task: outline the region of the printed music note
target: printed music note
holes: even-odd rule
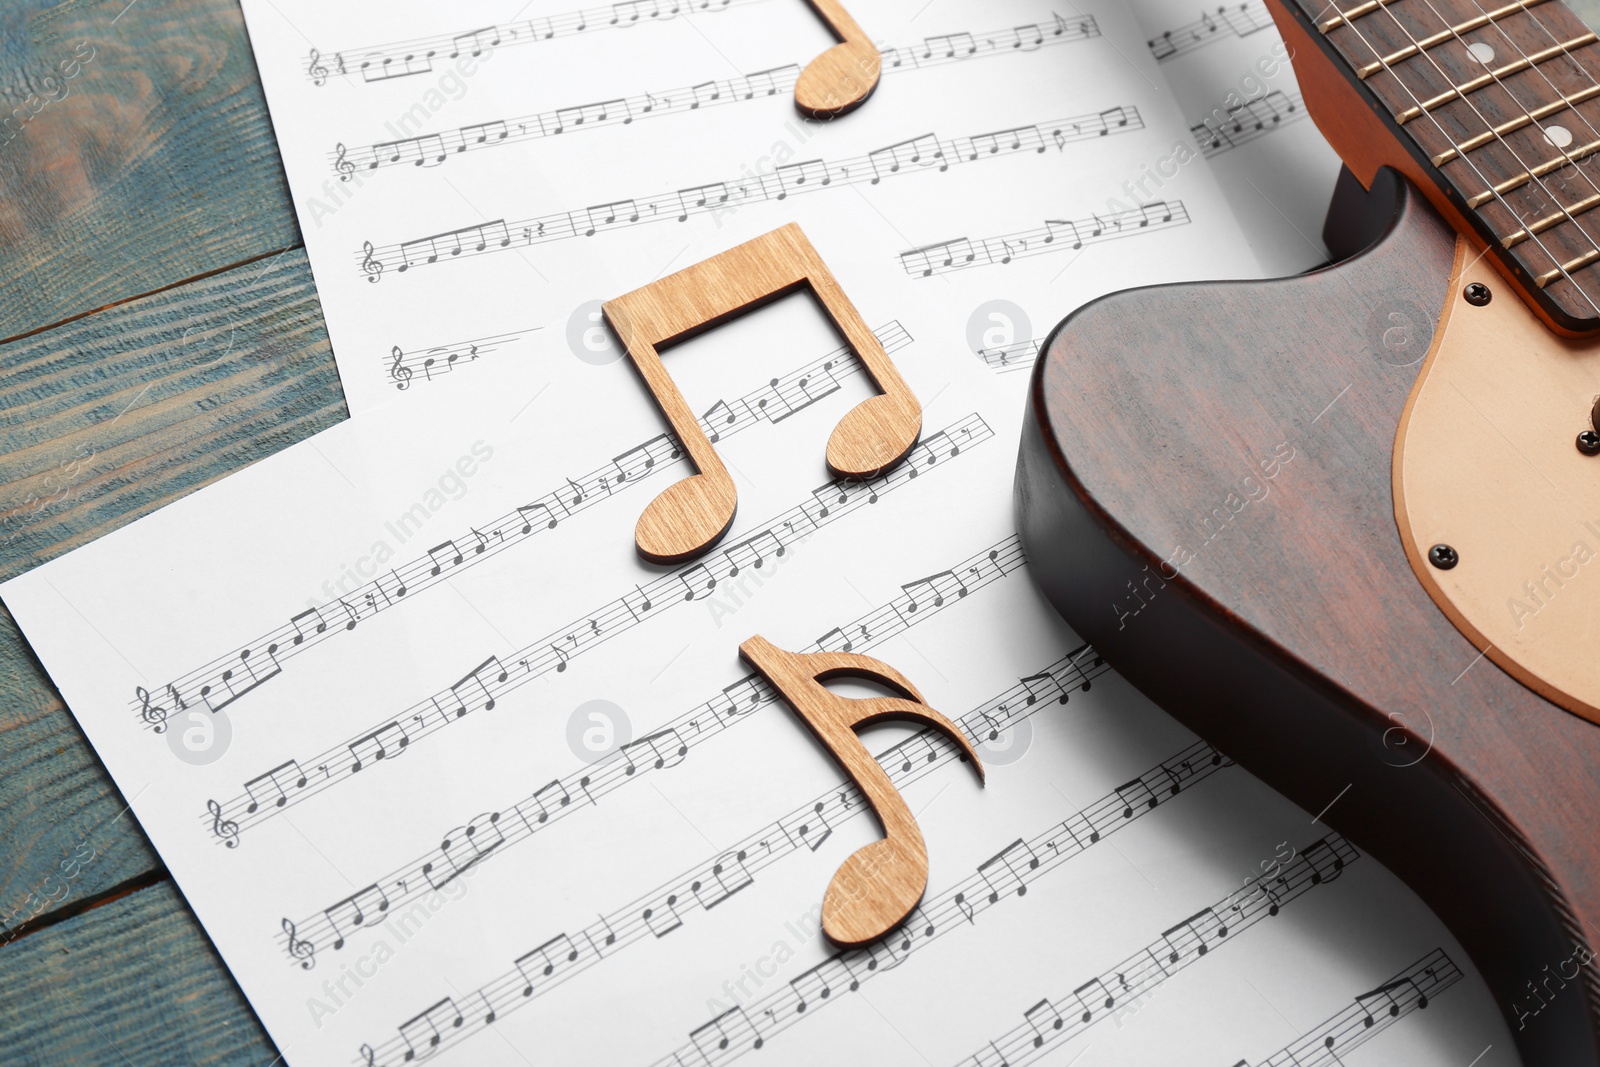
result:
[[[1228,929],[1211,908],[1206,908],[1162,933],[1162,938],[1169,950],[1167,961],[1176,965],[1186,952],[1192,950],[1197,956],[1206,954],[1209,947],[1206,940],[1208,931],[1214,935],[1213,939],[1219,941],[1227,935]]]
[[[288,800],[282,782],[292,781],[296,789],[306,787],[307,779],[296,761],[290,760],[255,778],[244,783],[244,787],[251,800],[246,809],[247,814],[254,814],[261,804],[263,795],[273,797],[270,801],[275,807],[283,807]]]
[[[680,764],[688,751],[676,728],[669,727],[622,746],[621,750],[625,763],[625,775],[633,775],[637,766],[634,753],[642,747],[648,749],[653,759],[650,764],[657,770]]]
[[[450,687],[450,691],[457,701],[455,716],[459,718],[467,714],[469,701],[466,695],[460,692],[465,686],[473,695],[481,695],[484,699],[483,710],[493,710],[496,704],[493,693],[481,676],[486,671],[494,671],[495,681],[501,684],[507,680],[508,674],[496,656],[491,655],[456,683]]]
[[[449,58],[456,59],[461,53],[463,42],[470,41],[472,49],[470,57],[480,57],[485,47],[483,39],[487,36],[492,36],[492,40],[488,41],[488,47],[497,47],[500,43],[500,34],[498,28],[493,26],[457,35],[452,38],[452,50],[449,54]]]
[[[1378,1016],[1385,1014],[1397,1018],[1402,1010],[1402,1005],[1395,995],[1395,991],[1410,987],[1419,1009],[1425,1009],[1428,1005],[1428,999],[1412,978],[1406,977],[1383,985],[1369,992],[1358,995],[1355,1000],[1364,1013],[1363,1026],[1371,1029],[1376,1023]]]
[[[536,983],[530,969],[540,977],[545,978],[552,976],[560,964],[575,962],[580,954],[568,935],[562,934],[512,961],[524,978],[526,983],[522,991],[524,997],[532,996]]]
[[[344,946],[345,940],[341,922],[351,926],[363,925],[370,915],[385,913],[389,906],[389,899],[375,883],[324,910],[324,915],[337,936],[331,948],[338,950]]]
[[[444,553],[452,565],[460,565],[463,561],[464,555],[452,539],[427,550],[433,564],[431,571],[431,576],[438,576],[441,572],[443,565],[440,561],[440,553]]]
[[[1036,870],[1040,860],[1020,838],[995,855],[977,866],[977,871],[989,886],[991,891],[988,897],[989,903],[994,904],[1015,886],[1015,896],[1026,896],[1024,872]]]
[[[401,1024],[398,1029],[401,1037],[408,1047],[407,1060],[427,1056],[442,1040],[443,1032],[461,1026],[463,1017],[452,998],[445,997],[412,1019]]]
[[[641,917],[656,938],[660,938],[682,926],[682,920],[676,911],[677,894],[669,894],[660,905],[653,905],[642,910]]]
[[[740,656],[760,673],[845,770],[884,829],[884,838],[866,845],[847,858],[830,881],[823,902],[823,929],[831,941],[853,947],[873,942],[905,919],[921,898],[929,876],[926,846],[914,817],[894,783],[857,736],[856,728],[894,718],[923,724],[944,733],[970,759],[981,783],[985,769],[963,733],[946,717],[929,706],[909,680],[883,661],[857,654],[836,652],[794,653],[782,650],[758,635],[740,645]],[[900,695],[894,697],[848,698],[832,693],[822,682],[845,677],[875,682]]]
[[[921,428],[921,405],[798,225],[792,223],[604,304],[604,312],[658,405],[698,472],[668,487],[647,506],[635,529],[638,554],[656,564],[682,563],[705,553],[725,535],[733,520],[738,498],[733,480],[661,360],[659,347],[776,295],[806,286],[843,334],[880,392],[846,413],[831,434],[825,451],[829,467],[842,477],[873,478],[900,462],[915,444]]]
[[[715,1053],[746,1046],[757,1050],[763,1046],[764,1040],[759,1031],[750,1021],[742,1007],[734,1007],[694,1030],[689,1035],[692,1042],[710,1064],[716,1062]],[[813,0],[820,3],[826,0]]]
[[[554,780],[534,792],[532,799],[539,808],[539,814],[536,821],[541,824],[548,821],[552,804],[558,808],[566,807],[570,802],[570,795],[559,780]]]
[[[875,91],[881,76],[881,58],[879,50],[838,0],[807,0],[840,42],[809,62],[801,71],[795,86],[796,107],[809,118],[828,119],[840,116],[860,106]]]
[[[423,864],[422,872],[434,889],[438,889],[464,874],[504,843],[503,835],[497,826],[500,816],[499,811],[479,815],[467,825],[453,829],[440,845],[440,853],[449,868],[449,872],[437,879],[432,875],[436,865],[431,861]]]
[[[1096,978],[1073,990],[1073,995],[1083,1009],[1081,1019],[1086,1025],[1092,1021],[1093,1012],[1102,1007],[1108,1010],[1115,1007],[1115,996],[1108,990],[1100,979]]]
[[[719,857],[711,869],[709,879],[704,878],[698,879],[691,884],[691,888],[703,908],[710,909],[753,883],[753,877],[745,867],[746,852],[740,851]]]
[[[531,532],[535,517],[530,513],[541,510],[544,514],[536,517],[550,529],[555,529],[559,521],[554,511],[545,503],[535,503],[528,505],[517,507],[516,510],[525,520],[520,532],[525,535]]]
[[[1025,1011],[1024,1018],[1034,1032],[1032,1043],[1035,1048],[1041,1047],[1046,1040],[1049,1032],[1062,1029],[1065,1023],[1058,1011],[1048,999],[1044,999]]]
[[[353,758],[351,772],[359,772],[365,764],[363,755],[370,752],[371,759],[378,760],[392,757],[401,753],[409,743],[409,736],[396,722],[390,722],[378,730],[357,739],[347,746]]]

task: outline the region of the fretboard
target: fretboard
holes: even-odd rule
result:
[[[1447,197],[1542,308],[1561,325],[1583,333],[1600,328],[1600,158],[1600,39],[1564,5],[1554,0],[1291,0],[1346,67],[1346,75],[1378,104]]]

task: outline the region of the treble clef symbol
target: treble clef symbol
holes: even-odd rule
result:
[[[361,1052],[364,1057],[365,1067],[376,1067],[374,1050],[368,1044],[364,1043],[361,1046]]]
[[[334,167],[339,173],[341,181],[349,182],[355,169],[354,164],[346,159],[346,146],[341,142],[336,145],[338,156]]]
[[[390,375],[395,381],[397,390],[405,390],[409,385],[414,373],[411,368],[405,366],[402,362],[403,353],[399,346],[393,346],[392,353],[394,360],[390,370]]]
[[[366,272],[369,283],[378,283],[384,268],[383,263],[375,257],[374,247],[370,241],[363,242],[364,259],[362,263],[362,270]]]
[[[315,48],[311,48],[307,71],[313,81],[314,85],[320,86],[326,83],[328,73],[327,68],[321,64],[319,51]]]
[[[227,848],[234,848],[238,847],[239,829],[237,822],[224,818],[220,804],[214,800],[207,800],[207,810],[213,817],[212,833],[219,838],[223,840]]]
[[[282,921],[282,928],[288,939],[287,949],[293,959],[300,962],[302,969],[310,970],[315,966],[315,944],[309,941],[297,938],[295,924],[285,917]]]
[[[162,706],[152,703],[150,695],[143,687],[136,686],[136,695],[141,703],[141,717],[143,721],[152,726],[155,733],[164,733],[166,728],[165,723],[168,713]]]

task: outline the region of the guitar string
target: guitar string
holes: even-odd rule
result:
[[[1337,13],[1342,24],[1351,30],[1357,39],[1375,55],[1385,70],[1393,76],[1396,83],[1406,95],[1410,97],[1420,109],[1422,102],[1405,81],[1384,58],[1351,19],[1339,10],[1335,2],[1329,7]],[[1530,240],[1534,241],[1540,248],[1573,284],[1585,301],[1600,314],[1600,307],[1564,269],[1560,267],[1560,261],[1552,254],[1538,235],[1531,235]],[[1432,113],[1424,109],[1422,113],[1434,126],[1448,144],[1459,149],[1459,145]],[[1486,187],[1492,189],[1493,185],[1471,158],[1463,154],[1461,158],[1484,183]],[[1514,217],[1518,217],[1516,212],[1505,199],[1502,194],[1496,193],[1495,198]],[[1503,137],[1498,138],[1503,144]]]
[[[1531,111],[1518,98],[1508,85],[1490,68],[1489,73],[1495,84],[1504,90],[1515,106],[1523,111],[1524,115],[1528,116],[1532,126],[1543,133],[1543,128],[1540,123],[1532,118]],[[1565,100],[1567,94],[1559,89],[1543,69],[1541,64],[1532,64],[1529,69],[1535,71],[1538,75],[1559,98]],[[1592,146],[1596,140],[1600,140],[1600,133],[1574,105],[1569,109],[1588,130],[1594,136],[1589,143]],[[1516,49],[1519,55],[1525,59],[1530,58],[1499,23],[1495,23],[1494,27],[1512,48]],[[1546,141],[1558,150],[1561,156],[1574,165],[1578,162],[1563,146],[1557,145],[1546,135]],[[1578,167],[1577,170],[1596,193],[1600,193],[1600,186],[1592,176]],[[1536,23],[1549,34],[1549,29],[1539,19],[1533,10],[1529,9],[1521,12]],[[1584,76],[1593,84],[1598,84],[1582,65],[1573,58],[1573,63]],[[1452,27],[1448,27],[1454,38],[1465,47],[1470,47],[1464,38]],[[1430,9],[1441,21],[1446,21],[1434,5],[1433,0],[1424,0]],[[1472,5],[1485,15],[1489,13],[1482,8],[1481,0],[1471,0]],[[1554,205],[1567,214],[1568,219],[1575,219],[1557,200]],[[1590,147],[1590,153],[1594,153],[1594,148]]]
[[[1510,144],[1502,134],[1495,133],[1495,140],[1501,144],[1523,170],[1530,182],[1535,184],[1545,195],[1573,223],[1578,232],[1591,246],[1595,257],[1600,259],[1600,244],[1579,225],[1545,182],[1543,177],[1534,174],[1534,170]],[[1544,243],[1535,236],[1533,238],[1540,249],[1544,251],[1558,271],[1570,281],[1579,294],[1599,314],[1600,306],[1566,268],[1562,259],[1556,257]],[[1424,57],[1447,84],[1456,84],[1434,56],[1431,49],[1419,49],[1416,58]],[[1383,8],[1397,28],[1415,45],[1421,44],[1407,27],[1402,23],[1392,7]],[[1492,194],[1493,198],[1500,201],[1513,216],[1520,221],[1521,216],[1513,210],[1494,184],[1485,178],[1486,190]],[[1482,113],[1470,97],[1462,96],[1463,101],[1483,124],[1493,132],[1495,127]],[[1499,86],[1506,91],[1513,104],[1527,114],[1526,110],[1492,70],[1490,75]],[[1423,0],[1436,17],[1450,26],[1433,5],[1433,0]],[[1462,38],[1452,30],[1453,35],[1458,42]],[[1473,164],[1473,168],[1483,178],[1481,171]],[[1436,127],[1442,128],[1435,119]],[[1474,5],[1477,6],[1477,0],[1473,0]]]
[[[1575,56],[1571,52],[1555,34],[1546,23],[1533,13],[1529,12],[1531,21],[1550,38],[1552,44],[1561,48],[1561,52],[1590,84],[1590,88],[1581,91],[1588,92],[1592,89],[1600,92],[1600,83],[1586,65]],[[1567,104],[1566,110],[1570,111],[1595,135],[1594,140],[1600,142],[1600,132],[1589,119],[1579,109],[1579,102],[1573,102],[1567,93],[1559,89],[1540,65],[1532,65],[1529,69],[1537,69],[1538,73],[1563,102]],[[1502,31],[1502,35],[1522,59],[1529,59],[1528,55],[1522,48],[1509,34]],[[1581,214],[1600,204],[1600,195],[1587,197],[1578,204],[1588,203],[1577,213]],[[1564,205],[1559,202],[1555,205],[1559,213],[1570,219],[1574,217],[1570,209],[1580,205]],[[1585,179],[1600,194],[1600,188],[1593,177],[1578,167]],[[1524,223],[1523,229],[1530,237],[1534,235],[1532,226],[1544,221],[1542,218],[1532,223]],[[1576,165],[1577,161],[1564,151],[1564,146],[1555,146],[1559,149],[1563,149],[1563,155]],[[1544,127],[1529,115],[1533,125],[1543,131]],[[1477,0],[1473,0],[1475,5],[1481,7]],[[1501,240],[1510,239],[1514,234]],[[1545,219],[1553,217],[1546,215]]]

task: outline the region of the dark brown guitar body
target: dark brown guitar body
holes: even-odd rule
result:
[[[1056,328],[1033,375],[1016,488],[1020,526],[1036,579],[1068,622],[1144,693],[1274,787],[1363,847],[1417,891],[1463,943],[1498,999],[1527,1067],[1600,1067],[1600,987],[1589,947],[1600,939],[1600,727],[1545,701],[1480,654],[1436,606],[1411,570],[1397,531],[1390,473],[1397,428],[1448,294],[1457,237],[1406,181],[1384,170],[1368,195],[1345,173],[1326,236],[1337,254],[1359,253],[1332,268],[1278,281],[1175,286],[1120,292],[1081,309]]]

